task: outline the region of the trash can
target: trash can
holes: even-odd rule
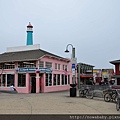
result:
[[[76,84],[70,84],[71,88],[70,89],[70,97],[76,97]]]

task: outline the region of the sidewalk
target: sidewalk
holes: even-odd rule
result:
[[[70,97],[69,92],[70,91],[64,91],[62,92],[47,93],[31,94],[14,94],[4,93],[0,93],[0,114],[120,114],[120,112],[116,110],[116,108],[115,103],[112,103],[106,102],[102,99],[104,98],[98,98],[96,97],[93,99],[80,98],[77,94],[77,97]]]

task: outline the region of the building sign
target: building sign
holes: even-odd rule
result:
[[[75,75],[75,66],[77,65],[73,64],[72,65],[72,75]]]
[[[75,64],[72,64],[72,69],[75,69]]]
[[[75,69],[72,69],[72,75],[75,75]]]
[[[77,58],[71,58],[72,68],[72,75],[75,75],[75,70],[77,63]]]
[[[36,70],[39,70],[41,74],[42,73],[46,72],[47,73],[52,72],[52,68],[38,68],[40,69],[36,68],[16,68],[15,70],[18,72],[36,72]]]
[[[39,68],[40,72],[48,72],[46,73],[51,72],[52,72],[52,68]]]

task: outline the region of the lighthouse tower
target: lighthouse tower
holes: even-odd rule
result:
[[[26,45],[33,45],[33,36],[32,35],[33,31],[33,27],[29,21],[29,25],[27,27],[27,41]]]

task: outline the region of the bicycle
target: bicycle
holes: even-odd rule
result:
[[[93,99],[94,95],[94,90],[90,88],[87,92],[86,94],[86,98],[91,99]]]
[[[117,91],[115,90],[111,90],[113,89],[109,90],[104,94],[104,101],[107,102],[111,102],[109,101],[116,102],[117,100]]]
[[[80,90],[79,91],[79,96],[81,97],[85,97],[91,99],[93,98],[93,92],[91,90],[91,85],[82,85]]]
[[[86,90],[85,85],[81,85],[81,89],[79,91],[79,95],[80,97],[84,97],[86,93],[87,89]]]

